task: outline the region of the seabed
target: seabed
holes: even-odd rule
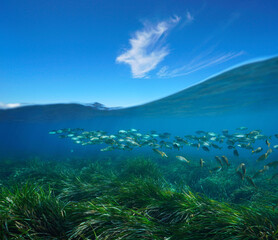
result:
[[[198,164],[190,166],[178,160],[173,156],[163,159],[157,156],[148,157],[144,156],[130,157],[116,154],[112,157],[57,159],[40,159],[36,157],[32,157],[21,160],[13,159],[5,159],[1,161],[0,184],[1,188],[0,203],[0,239],[96,239],[100,240],[121,239],[159,239],[163,240],[200,239],[278,239],[278,188],[277,179],[270,181],[268,173],[254,180],[256,187],[252,186],[248,181],[240,179],[235,172],[236,166],[232,164],[229,168],[212,174],[207,166],[201,168]],[[254,170],[248,169],[250,174]]]

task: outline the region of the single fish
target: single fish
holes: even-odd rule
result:
[[[57,131],[50,131],[49,134],[52,135],[57,134]]]
[[[270,143],[267,138],[266,143],[268,147],[270,147]]]
[[[257,187],[251,177],[247,176],[246,175],[246,180],[247,180],[249,184],[256,188],[257,188]]]
[[[269,156],[273,151],[270,147],[269,149],[268,149],[266,154]]]
[[[99,150],[104,152],[106,151],[110,151],[113,150],[113,147],[111,146],[109,146],[107,147]]]
[[[234,136],[237,138],[245,138],[245,135],[243,134],[235,134]]]
[[[205,151],[209,151],[209,148],[205,146],[204,146],[201,148]]]
[[[219,156],[215,156],[216,161],[221,165],[222,168],[223,166],[223,164]]]
[[[170,138],[171,134],[171,133],[166,132],[160,135],[160,139],[162,135],[162,138]]]
[[[262,155],[257,159],[257,162],[265,160],[268,158],[268,154],[266,153]]]
[[[234,155],[238,157],[239,155],[238,151],[235,149],[233,152]]]
[[[153,148],[153,151],[157,153],[162,157],[164,157],[168,158],[168,157],[165,152],[159,150],[155,148]]]
[[[213,132],[208,132],[207,135],[212,136],[217,136],[217,134]]]
[[[205,132],[200,130],[196,131],[196,133],[200,135],[201,134],[205,134]]]
[[[151,134],[152,137],[155,138],[159,137],[159,135],[157,134]]]
[[[237,167],[236,171],[238,172],[241,171],[243,175],[243,178],[245,176],[246,172],[246,165],[243,163],[242,163]]]
[[[217,172],[221,171],[222,169],[222,167],[220,166],[218,166],[214,168],[210,170],[209,169],[210,173]]]
[[[174,148],[180,150],[181,146],[179,143],[174,142],[173,144],[172,144]]]
[[[128,140],[128,142],[132,145],[136,146],[140,146],[141,148],[141,145],[135,141],[131,140]]]
[[[254,153],[258,153],[262,151],[264,149],[262,147],[258,147],[258,148],[252,151],[252,155]]]
[[[235,130],[247,130],[249,128],[245,127],[240,127]]]
[[[220,147],[216,144],[213,143],[211,144],[213,148],[214,147],[216,149],[222,149],[222,147]]]
[[[273,147],[274,149],[278,149],[278,145],[274,145]]]
[[[112,146],[115,142],[115,140],[113,139],[105,139],[105,143],[108,144],[112,144]]]
[[[176,156],[177,159],[181,161],[183,161],[187,163],[191,162],[182,156]]]
[[[205,162],[201,157],[200,162],[200,167],[203,168]]]
[[[227,157],[223,155],[221,158],[225,163],[227,166],[230,166],[230,164]]]
[[[121,134],[127,134],[127,131],[123,130],[119,130],[118,133]]]
[[[236,143],[230,139],[226,141],[227,145],[228,145],[232,146]]]

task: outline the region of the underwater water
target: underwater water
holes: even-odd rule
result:
[[[30,106],[7,110],[0,110],[0,185],[1,189],[0,202],[0,239],[7,239],[255,239],[278,239],[278,96],[278,57],[235,68],[168,97],[144,105],[118,110],[94,110],[89,107],[74,104],[62,105]]]

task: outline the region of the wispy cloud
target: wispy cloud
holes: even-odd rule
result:
[[[142,30],[135,32],[134,36],[129,41],[131,48],[127,50],[116,58],[117,63],[124,63],[130,65],[132,74],[134,78],[142,78],[147,76],[147,73],[156,68],[157,65],[169,54],[169,50],[167,46],[163,43],[163,39],[170,29],[176,25],[180,20],[181,18],[177,16],[166,21],[162,21],[155,25],[147,23]],[[189,12],[187,18],[193,20]]]
[[[2,103],[0,101],[0,109],[7,109],[14,108],[22,106],[21,105],[20,103],[6,103],[8,104]]]
[[[240,56],[244,54],[246,52],[242,51],[239,51],[241,52],[231,52],[214,56],[209,56],[208,58],[207,54],[200,55],[191,60],[188,64],[182,66],[182,67],[171,69],[167,66],[162,67],[157,73],[157,76],[162,77],[160,78],[169,77],[175,77],[184,76],[200,70],[209,67],[213,65],[217,65],[228,61],[232,59]]]
[[[187,10],[186,17],[186,22],[188,23],[193,21],[194,19],[193,15],[188,11]]]
[[[207,68],[211,66],[220,64],[245,54],[245,51],[232,52],[216,53],[218,44],[221,40],[221,34],[229,28],[233,23],[239,19],[240,14],[236,12],[229,16],[223,23],[223,24],[211,33],[211,35],[206,38],[191,51],[188,55],[194,56],[189,62],[179,67],[174,67],[164,66],[156,73],[158,77],[164,78],[169,77],[176,77],[188,75],[194,72]],[[185,23],[194,20],[193,16],[191,16],[190,12],[187,12],[186,19]],[[196,54],[199,52],[198,56]]]
[[[148,77],[148,73],[156,68],[170,52],[169,48],[165,43],[165,38],[170,30],[179,23],[180,28],[194,21],[194,17],[188,10],[182,18],[182,22],[180,17],[176,16],[165,21],[162,21],[156,24],[145,23],[143,29],[135,32],[133,37],[129,41],[131,47],[116,58],[116,62],[128,64],[130,66],[133,78],[144,78]],[[226,62],[242,55],[246,52],[242,51],[236,52],[228,52],[220,54],[215,54],[216,42],[214,45],[204,51],[204,50],[199,49],[200,54],[194,57],[187,63],[179,67],[174,67],[164,66],[155,74],[160,78],[184,76],[208,67]],[[239,16],[239,14],[233,14],[224,25],[221,29],[221,32],[230,26]],[[211,37],[200,45],[202,48],[213,38]],[[196,52],[197,48],[192,50]]]

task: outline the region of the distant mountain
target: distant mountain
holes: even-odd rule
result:
[[[0,121],[8,122],[13,121],[19,122],[24,121],[55,121],[78,120],[89,120],[98,117],[110,116],[127,117],[160,117],[164,116],[171,117],[203,116],[210,115],[219,115],[233,112],[244,111],[253,111],[258,112],[273,109],[277,109],[278,103],[278,57],[270,59],[248,64],[238,67],[220,74],[205,81],[172,95],[143,105],[127,108],[108,108],[99,103],[88,104],[84,105],[80,104],[60,104],[42,105],[26,106],[12,109],[0,110]]]
[[[111,110],[115,110],[122,109],[122,107],[106,107],[105,105],[98,102],[95,102],[91,104],[83,104],[81,105],[89,106],[95,109],[100,110],[108,111]]]
[[[79,104],[75,103],[65,104],[57,104],[35,105],[30,105],[19,107],[7,109],[0,109],[0,121],[11,122],[29,122],[50,121],[85,120],[91,119],[97,116],[111,115],[110,111],[114,111],[123,108],[119,107],[107,107],[100,103],[96,102],[91,104]]]

